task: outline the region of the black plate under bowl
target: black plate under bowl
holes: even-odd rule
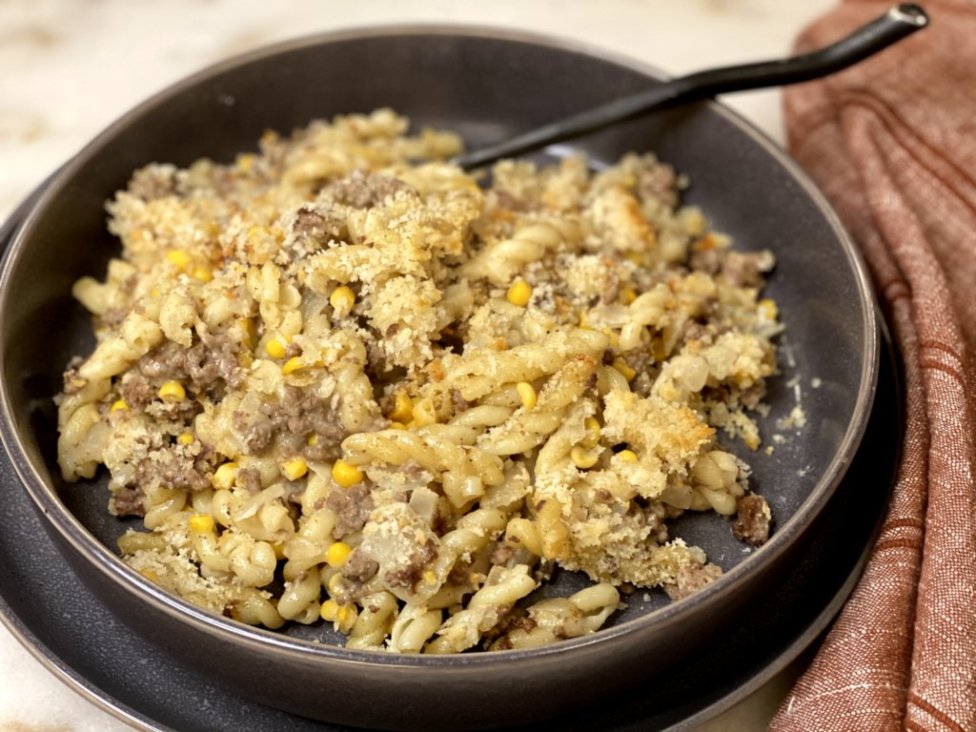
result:
[[[218,65],[168,89],[126,115],[66,164],[45,189],[11,243],[0,276],[0,431],[15,467],[66,559],[106,605],[153,644],[250,698],[330,721],[422,729],[437,722],[458,728],[507,723],[548,715],[636,685],[657,686],[706,645],[722,638],[760,598],[775,597],[799,560],[817,516],[826,507],[854,455],[869,416],[877,374],[878,346],[873,300],[863,264],[829,206],[788,156],[735,114],[712,102],[674,110],[619,125],[575,144],[604,164],[629,150],[654,150],[693,180],[687,196],[744,249],[771,248],[780,262],[769,288],[789,329],[781,342],[785,375],[771,381],[771,413],[762,426],[767,439],[796,403],[794,388],[802,388],[808,426],[769,455],[749,455],[758,488],[772,505],[777,527],[768,544],[753,552],[731,540],[727,519],[714,515],[688,516],[677,525],[676,534],[702,546],[727,574],[689,599],[668,605],[660,591],[630,595],[629,608],[598,633],[536,649],[453,656],[409,656],[344,649],[324,627],[293,624],[281,634],[253,629],[202,611],[160,590],[118,560],[113,543],[124,524],[107,515],[105,484],[64,485],[52,455],[55,439],[51,397],[59,388],[61,369],[72,355],[92,350],[89,318],[69,296],[71,283],[80,275],[99,275],[119,244],[105,231],[103,205],[137,167],[154,160],[186,164],[203,155],[223,160],[251,146],[267,127],[287,131],[313,118],[393,106],[420,124],[454,128],[475,146],[656,83],[653,73],[640,66],[558,41],[505,31],[449,28],[388,28],[332,34],[283,44]],[[563,592],[573,591],[574,577],[563,572]],[[816,377],[822,388],[807,388]]]

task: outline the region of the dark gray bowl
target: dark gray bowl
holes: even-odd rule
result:
[[[391,106],[419,123],[454,128],[473,147],[656,83],[661,75],[638,65],[555,40],[506,31],[437,27],[397,27],[335,33],[279,45],[215,66],[155,96],[107,129],[59,171],[31,211],[4,259],[0,280],[0,433],[19,475],[73,568],[136,632],[248,698],[315,718],[359,726],[457,729],[530,721],[648,682],[695,653],[707,653],[707,643],[757,603],[776,602],[776,587],[808,537],[809,525],[830,499],[860,442],[873,399],[878,365],[878,336],[871,290],[862,262],[821,195],[785,153],[733,113],[713,102],[667,112],[590,137],[575,146],[608,163],[627,150],[653,150],[693,180],[687,199],[702,206],[718,229],[732,233],[741,249],[773,248],[780,263],[768,291],[778,302],[788,331],[782,344],[784,374],[771,385],[772,412],[762,427],[767,439],[793,407],[799,387],[809,426],[777,447],[774,455],[751,454],[756,486],[770,501],[777,524],[771,541],[752,553],[730,538],[727,521],[711,514],[681,520],[676,533],[702,545],[728,573],[689,600],[669,605],[660,593],[631,595],[630,606],[611,626],[589,637],[534,650],[441,657],[399,656],[343,649],[323,628],[296,627],[284,633],[265,632],[208,614],[158,589],[118,560],[113,540],[131,524],[107,516],[105,484],[63,485],[56,467],[53,396],[69,356],[92,350],[88,318],[69,296],[72,281],[84,274],[99,276],[118,245],[105,231],[103,204],[137,167],[154,160],[186,164],[203,155],[222,161],[253,145],[265,128],[288,131],[314,118]],[[555,590],[569,592],[580,580],[565,572]]]

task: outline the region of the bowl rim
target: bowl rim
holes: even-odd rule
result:
[[[877,386],[880,352],[878,316],[875,297],[864,259],[824,195],[785,150],[745,117],[713,99],[702,103],[729,122],[771,156],[791,176],[824,217],[843,250],[856,282],[864,350],[861,361],[860,382],[852,415],[836,451],[809,494],[792,515],[765,543],[704,589],[683,600],[590,634],[531,649],[442,655],[394,654],[381,650],[359,650],[294,637],[220,617],[158,587],[131,568],[84,527],[59,498],[56,490],[44,480],[27,454],[13,416],[5,365],[0,361],[0,437],[20,481],[45,519],[81,558],[124,590],[180,623],[191,623],[208,634],[267,653],[281,654],[295,658],[325,660],[369,666],[452,670],[506,665],[516,659],[548,659],[628,636],[649,626],[666,629],[701,605],[720,602],[734,593],[739,578],[782,555],[805,530],[835,492],[864,434]],[[4,313],[11,294],[11,274],[47,207],[83,165],[92,160],[117,133],[187,89],[237,67],[271,59],[277,55],[324,44],[386,37],[429,36],[496,40],[540,46],[608,62],[660,82],[669,76],[651,65],[583,41],[507,27],[460,24],[398,23],[348,28],[302,36],[271,44],[216,62],[157,91],[113,121],[51,175],[36,201],[29,207],[0,262],[0,313]]]

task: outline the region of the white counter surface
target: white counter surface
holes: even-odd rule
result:
[[[325,30],[397,22],[476,23],[523,29],[580,40],[654,65],[675,74],[719,64],[761,59],[786,54],[800,28],[834,4],[832,0],[577,0],[501,0],[458,2],[443,0],[360,0],[349,2],[305,0],[279,3],[226,0],[178,0],[152,3],[121,0],[0,0],[0,219],[4,218],[36,184],[116,117],[158,89],[216,61],[270,42]],[[129,729],[60,683],[0,625],[0,732],[73,732]],[[706,727],[711,730],[762,730],[788,686],[788,675],[783,675]],[[779,93],[768,91],[736,95],[726,100],[774,138],[783,141]]]

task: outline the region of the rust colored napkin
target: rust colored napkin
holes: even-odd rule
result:
[[[784,96],[789,148],[828,196],[866,257],[904,365],[907,428],[902,462],[890,507],[866,571],[811,665],[784,701],[770,727],[777,732],[819,730],[976,730],[976,489],[973,476],[976,421],[976,69],[976,0],[931,0],[924,5],[932,17],[932,26],[875,58],[831,78],[791,88]],[[806,30],[797,43],[801,50],[824,45],[886,10],[888,2],[848,0]]]

